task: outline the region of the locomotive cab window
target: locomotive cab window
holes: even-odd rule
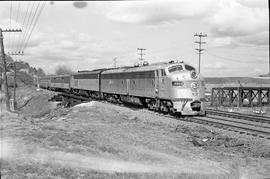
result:
[[[189,65],[185,65],[185,69],[189,71],[195,71],[195,68]]]
[[[183,70],[183,66],[181,65],[174,65],[176,66],[172,66],[168,68],[168,71],[171,73],[179,71],[182,71]]]

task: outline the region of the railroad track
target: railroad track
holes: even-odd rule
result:
[[[229,112],[217,110],[209,109],[206,110],[207,115],[211,115],[220,116],[228,117],[238,119],[245,119],[245,120],[257,122],[270,124],[270,117],[264,116],[255,115],[249,114],[243,114],[235,112]]]
[[[197,123],[214,127],[219,128],[225,130],[231,131],[256,137],[263,138],[270,140],[270,124],[260,123],[261,122],[248,121],[244,119],[237,119],[228,117],[220,116],[208,116],[210,115],[203,117],[197,116],[187,117],[183,117],[167,115],[159,113],[153,111],[149,111],[145,109],[141,110],[144,112],[151,113],[161,116],[189,122]]]
[[[270,125],[264,126],[260,123],[248,123],[244,120],[240,120],[236,121],[230,118],[226,118],[218,116],[213,117],[206,116],[208,117],[192,117],[190,120],[190,121],[208,125],[227,130],[237,132],[241,134],[245,134],[255,136],[262,138],[266,138],[266,139],[270,140]]]
[[[240,134],[244,134],[253,136],[263,138],[270,140],[270,119],[266,117],[253,115],[245,115],[238,113],[230,113],[222,111],[207,110],[207,115],[204,117],[195,116],[189,117],[182,117],[171,115],[159,113],[154,111],[150,111],[144,108],[140,112],[145,112],[161,116],[168,118],[172,118],[178,120],[186,121],[191,122],[207,125],[223,129],[240,133]],[[62,95],[69,98],[69,99],[73,99],[76,101],[80,100],[83,101],[89,101],[89,98],[80,97],[73,95],[62,93]]]

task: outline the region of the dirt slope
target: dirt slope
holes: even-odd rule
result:
[[[5,178],[129,178],[254,178],[270,177],[270,161],[266,151],[270,148],[269,142],[240,136],[234,136],[238,139],[242,138],[243,142],[231,140],[235,134],[223,133],[212,128],[166,118],[143,112],[138,109],[117,106],[110,103],[92,102],[78,105],[69,109],[57,108],[44,115],[13,114],[2,111],[1,118],[2,135],[1,140],[1,175]],[[27,104],[35,104],[36,108],[42,108],[47,102],[47,92],[33,92],[28,95],[38,94],[40,100],[32,101]],[[211,135],[219,137],[207,145],[198,146],[194,141],[201,138],[206,138]],[[255,143],[260,149],[267,148],[256,154],[257,149],[251,149],[255,146],[248,143]],[[225,140],[231,141],[224,145],[221,138],[226,134]],[[32,109],[32,105],[21,110]]]

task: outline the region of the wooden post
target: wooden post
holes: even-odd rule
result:
[[[268,89],[268,98],[267,105],[270,106],[270,89]]]
[[[211,106],[215,105],[214,104],[214,88],[212,88],[211,94],[212,92],[211,97]]]
[[[249,89],[248,94],[249,105],[247,106],[251,107],[252,105],[252,91],[253,90]]]
[[[233,97],[234,89],[230,89],[230,93],[229,91],[230,95],[230,105],[232,108],[234,99]]]
[[[14,89],[13,94],[14,104],[13,102],[15,111],[16,109],[16,61],[14,61],[14,87],[13,85]]]
[[[242,90],[239,86],[238,91],[238,107],[242,107]]]
[[[221,104],[221,88],[218,88],[218,106],[222,105]]]
[[[262,107],[262,90],[260,88],[258,91],[258,106],[261,107]]]
[[[3,72],[4,88],[5,93],[6,107],[9,112],[10,110],[10,105],[9,105],[10,103],[9,98],[10,100],[8,89],[8,83],[7,76],[6,71],[7,73],[6,59],[4,50],[3,37],[2,30],[0,27],[0,38],[1,54],[1,59],[3,63]]]

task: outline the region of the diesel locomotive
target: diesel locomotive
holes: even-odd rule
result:
[[[70,75],[66,75],[46,76],[39,79],[39,86],[46,89],[94,98],[103,99],[114,102],[124,102],[140,104],[152,110],[159,111],[166,113],[179,113],[183,115],[205,115],[205,89],[204,78],[199,74],[197,74],[195,68],[183,62],[173,61],[165,63],[158,63],[150,65],[146,63],[142,66],[126,67],[107,69],[100,69],[78,73]]]

